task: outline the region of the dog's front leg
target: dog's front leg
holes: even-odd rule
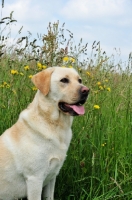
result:
[[[43,180],[38,178],[39,177],[31,176],[33,177],[28,177],[26,182],[27,184],[27,194],[28,200],[41,200],[41,196],[43,184]]]
[[[56,176],[54,179],[50,180],[48,184],[44,187],[43,194],[43,200],[54,200],[54,190],[55,186]]]

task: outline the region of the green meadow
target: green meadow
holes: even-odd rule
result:
[[[108,57],[105,51],[102,51],[100,42],[94,41],[91,48],[91,53],[88,57],[87,50],[88,44],[84,45],[81,39],[78,45],[75,45],[73,33],[65,29],[65,25],[60,26],[58,22],[53,24],[49,23],[47,28],[47,32],[42,35],[38,35],[37,38],[32,40],[31,33],[26,36],[21,36],[22,27],[18,32],[17,38],[12,45],[9,42],[14,23],[16,23],[11,12],[10,16],[2,19],[0,39],[0,134],[15,123],[18,118],[20,112],[32,101],[37,89],[31,82],[31,77],[36,73],[49,67],[55,66],[75,68],[81,76],[85,85],[90,88],[90,94],[85,106],[85,116],[74,117],[73,130],[73,138],[64,164],[57,179],[55,191],[55,200],[118,200],[132,200],[132,72],[132,59],[131,55],[124,65],[120,60],[117,64],[114,57]],[[69,34],[68,39],[65,38],[65,34]]]

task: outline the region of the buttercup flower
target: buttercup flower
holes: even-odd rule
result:
[[[2,88],[6,87],[4,88],[10,88],[10,85],[6,82],[4,81],[2,85],[0,85],[1,89]]]
[[[101,146],[103,147],[107,144],[105,143],[101,144]]]
[[[12,91],[14,94],[15,96],[16,94],[16,90],[14,89],[12,89]]]
[[[27,76],[31,79],[33,76],[34,75],[31,75]]]
[[[42,69],[46,69],[47,67],[48,66],[42,65]]]
[[[68,57],[64,57],[63,60],[65,62],[66,62],[70,59]]]
[[[22,76],[25,74],[21,72],[19,74]]]
[[[90,72],[87,71],[86,73],[89,77],[91,75]]]
[[[109,91],[110,93],[111,89],[110,86],[109,88],[108,86],[107,91]]]
[[[101,82],[97,82],[97,85],[100,86],[101,84]]]
[[[94,91],[95,94],[98,94],[98,91]]]
[[[75,61],[75,59],[71,57],[70,60],[73,64]]]
[[[30,69],[29,66],[25,66],[24,69],[25,71],[26,69],[26,71]]]
[[[38,62],[37,65],[39,67],[41,67],[42,66],[40,62]]]
[[[5,84],[7,85],[4,87],[9,88],[10,88],[10,85],[9,84]]]
[[[7,82],[4,81],[3,84],[4,86],[8,85]]]
[[[32,86],[32,90],[35,91],[38,89],[34,86],[33,88]]]
[[[37,66],[39,70],[46,69],[48,67],[44,65],[43,65],[39,62],[38,61]]]
[[[100,85],[99,88],[101,90],[105,89]]]
[[[13,69],[9,72],[12,72],[10,73],[14,75],[19,73],[18,72],[17,70],[13,70]]]
[[[98,105],[94,105],[94,109],[100,109],[100,106]]]

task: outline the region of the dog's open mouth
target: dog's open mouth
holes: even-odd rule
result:
[[[86,102],[85,101],[84,99],[83,101],[81,101],[75,104],[68,104],[64,102],[59,102],[59,106],[60,110],[64,112],[64,113],[68,113],[73,116],[79,115],[83,115],[85,112],[84,106],[82,105]]]

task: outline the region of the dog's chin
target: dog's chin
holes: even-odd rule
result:
[[[86,100],[81,100],[83,101],[80,101],[74,104],[69,104],[65,102],[59,102],[58,106],[60,110],[64,113],[72,116],[77,116],[82,115],[86,112],[85,111],[83,104],[84,104]]]

